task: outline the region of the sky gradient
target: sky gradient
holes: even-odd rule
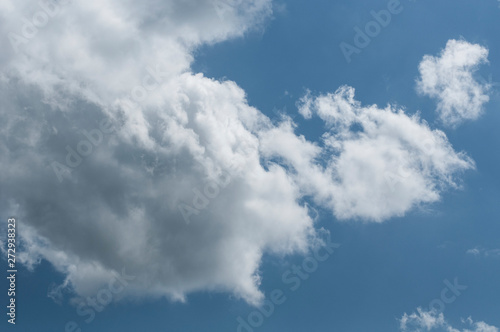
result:
[[[2,319],[1,329],[31,332],[68,331],[342,331],[401,331],[498,332],[500,325],[500,229],[499,122],[500,1],[492,0],[469,1],[388,0],[322,1],[170,1],[150,0],[143,2],[108,0],[101,2],[0,0],[0,97],[0,193],[2,264],[6,269],[7,218],[17,217],[17,327]],[[8,284],[5,277],[0,284],[3,304]]]

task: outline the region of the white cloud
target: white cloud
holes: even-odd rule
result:
[[[465,252],[468,254],[470,254],[476,256],[480,254],[482,252],[477,248],[472,248],[474,249],[470,249]]]
[[[324,156],[326,166],[324,170],[318,171],[316,165],[308,168],[292,160],[296,167],[300,178],[307,182],[318,202],[328,205],[339,219],[358,218],[380,221],[393,216],[401,216],[410,209],[423,203],[437,202],[440,198],[440,192],[449,186],[457,187],[454,177],[458,172],[475,167],[473,163],[465,154],[454,151],[443,132],[432,129],[416,115],[408,116],[400,109],[390,106],[383,109],[375,105],[365,106],[354,99],[354,88],[343,86],[333,94],[322,95],[315,98],[307,97],[302,100],[301,114],[309,115],[315,113],[328,124],[329,130],[323,137],[324,142],[330,153]],[[290,146],[297,150],[298,142]],[[279,148],[280,154],[284,153],[285,149]],[[299,153],[307,157],[308,153]],[[312,157],[309,163],[313,164]]]
[[[449,324],[445,319],[443,313],[438,313],[434,311],[425,311],[417,307],[417,311],[409,315],[405,313],[400,320],[400,331],[405,332],[437,331],[456,332],[498,332],[499,330],[497,327],[489,325],[484,322],[474,322],[470,316],[466,320],[462,320],[462,324],[467,326],[460,329],[458,329]]]
[[[403,331],[418,331],[425,330],[429,331],[438,327],[442,327],[445,323],[444,316],[442,313],[437,314],[437,313],[431,311],[429,312],[425,311],[420,308],[417,308],[417,313],[414,312],[410,315],[404,314],[400,321],[400,329]]]
[[[2,207],[22,220],[27,249],[19,258],[31,267],[43,257],[67,276],[67,283],[80,295],[91,294],[123,268],[139,278],[126,290],[130,293],[183,299],[186,293],[206,289],[232,292],[252,303],[261,299],[258,269],[263,252],[283,254],[306,251],[315,233],[307,207],[298,204],[298,190],[282,168],[264,170],[259,162],[258,141],[253,131],[269,124],[269,120],[246,103],[244,91],[231,81],[219,82],[190,72],[191,52],[202,43],[211,43],[238,36],[264,21],[271,13],[270,1],[151,1],[141,2],[107,0],[100,2],[72,2],[60,7],[60,12],[33,36],[19,45],[19,53],[3,59],[4,74],[0,84],[0,93],[5,101],[0,113],[3,120],[0,135],[2,194]],[[85,138],[81,130],[92,132],[104,118],[109,118],[117,129],[114,135],[107,135],[68,177],[61,171],[64,180],[60,184],[51,166],[54,160],[65,165],[67,146],[75,150]],[[177,208],[183,203],[192,205],[197,189],[201,190],[231,166],[236,169],[231,181],[188,225]],[[2,1],[8,10],[2,12],[2,32],[11,31],[22,36],[23,15],[30,17],[41,9],[37,1]],[[143,99],[144,86],[150,90]]]
[[[419,66],[420,76],[417,82],[417,89],[420,94],[425,95],[437,100],[437,111],[441,119],[446,125],[455,126],[466,120],[475,120],[482,114],[484,104],[489,101],[488,93],[490,88],[489,84],[480,82],[475,78],[474,74],[480,65],[488,62],[488,49],[477,44],[472,44],[462,40],[449,40],[445,48],[438,57],[429,55],[425,55]]]
[[[482,247],[477,247],[473,248],[466,251],[466,254],[472,255],[476,257],[487,257],[500,258],[500,249],[486,249]]]
[[[197,46],[240,36],[251,28],[259,27],[271,13],[270,0],[126,1],[106,0],[98,2],[69,2],[30,38],[24,37],[16,54],[12,48],[1,54],[0,97],[3,103],[0,113],[0,179],[2,184],[0,210],[17,217],[23,225],[21,235],[27,247],[18,259],[32,269],[43,258],[68,277],[64,283],[81,295],[90,295],[126,268],[126,272],[137,277],[123,295],[160,296],[183,300],[187,293],[200,290],[228,291],[254,304],[261,299],[259,267],[263,253],[283,255],[304,252],[319,239],[307,206],[303,201],[307,196],[332,209],[338,218],[360,218],[379,221],[402,214],[418,204],[437,201],[443,189],[456,186],[454,175],[474,165],[464,154],[455,152],[442,132],[430,129],[423,121],[392,108],[362,107],[349,88],[310,100],[311,109],[327,122],[330,128],[321,146],[293,133],[295,124],[287,120],[276,127],[260,111],[248,105],[244,91],[233,82],[215,80],[191,72],[192,55]],[[12,32],[22,37],[23,15],[30,18],[41,10],[37,0],[1,1],[0,35]],[[67,163],[68,149],[88,155],[72,161],[80,166],[59,171],[62,183],[54,172],[54,160],[62,166]],[[178,207],[187,205],[195,212],[187,223]],[[115,131],[101,130],[102,119],[109,119]],[[364,131],[351,131],[352,124],[360,124]],[[230,173],[229,181],[222,180],[222,175]]]

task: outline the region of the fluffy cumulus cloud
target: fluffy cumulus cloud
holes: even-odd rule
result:
[[[324,159],[325,168],[319,171],[317,166],[307,167],[295,162],[299,181],[303,180],[318,202],[330,207],[339,219],[360,218],[380,221],[392,216],[400,216],[413,207],[419,205],[438,201],[443,188],[458,186],[453,177],[457,172],[474,167],[473,162],[464,154],[455,152],[442,131],[432,129],[416,115],[409,116],[402,110],[392,106],[381,108],[376,105],[364,106],[355,99],[354,88],[345,86],[332,93],[313,97],[309,94],[302,98],[299,112],[307,117],[317,114],[326,123],[328,130],[323,136],[325,148],[321,150],[322,156],[318,153],[313,157]]]
[[[475,120],[482,114],[484,104],[488,102],[490,85],[483,80],[479,80],[474,75],[480,65],[488,62],[488,49],[478,44],[472,44],[462,40],[450,40],[438,56],[425,55],[419,66],[420,76],[417,82],[417,89],[419,93],[437,100],[437,111],[442,121],[449,126],[455,126],[466,120]]]
[[[474,322],[471,317],[462,320],[463,328],[458,329],[449,324],[442,313],[438,313],[434,311],[425,311],[417,307],[417,311],[409,315],[405,313],[400,320],[400,331],[405,332],[441,331],[452,332],[499,332],[498,328],[481,321],[479,322]]]
[[[204,290],[229,292],[253,304],[261,300],[259,264],[264,253],[283,255],[304,252],[323,241],[312,219],[305,197],[331,209],[337,217],[380,221],[401,214],[420,204],[438,201],[443,189],[456,186],[455,175],[474,166],[464,154],[455,152],[443,133],[432,129],[423,121],[392,107],[363,106],[354,99],[354,89],[345,87],[333,94],[303,98],[302,114],[316,114],[328,124],[322,142],[314,143],[295,133],[296,125],[288,119],[275,126],[266,116],[246,102],[245,92],[232,81],[217,81],[191,71],[192,55],[197,46],[241,36],[249,29],[262,27],[273,11],[269,0],[212,0],[130,1],[104,0],[100,2],[9,0],[0,2],[0,26],[3,45],[12,45],[1,54],[0,95],[3,104],[0,110],[0,210],[19,219],[24,248],[18,259],[32,269],[44,258],[67,277],[63,285],[52,287],[51,295],[59,301],[64,288],[82,295],[92,295],[124,270],[135,278],[122,295],[163,296],[183,301],[189,292]]]

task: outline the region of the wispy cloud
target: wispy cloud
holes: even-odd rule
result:
[[[434,311],[427,311],[417,308],[417,311],[409,315],[405,313],[399,321],[400,323],[400,331],[405,332],[441,331],[452,332],[499,332],[498,328],[481,321],[475,323],[470,316],[460,322],[465,326],[461,328],[454,327],[446,321],[443,313],[438,313]]]
[[[478,257],[491,258],[500,258],[500,249],[486,249],[482,247],[474,247],[476,248],[467,249],[466,254],[474,256],[480,258]]]

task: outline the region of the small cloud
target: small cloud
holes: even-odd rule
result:
[[[489,101],[489,91],[492,85],[484,80],[477,80],[474,74],[480,65],[488,62],[488,49],[478,44],[472,44],[462,40],[449,40],[444,50],[437,56],[425,55],[419,66],[420,77],[417,82],[417,90],[420,94],[437,100],[437,111],[442,122],[449,126],[454,127],[466,120],[475,120],[482,114],[484,104]]]
[[[445,249],[449,248],[449,247],[454,245],[454,243],[450,241],[445,241],[445,242],[437,246],[438,249]]]
[[[479,258],[479,257],[492,258],[500,258],[500,249],[487,249],[480,247],[476,247],[474,248],[466,250],[466,254],[472,255]]]
[[[500,249],[491,249],[493,250],[489,250],[485,252],[485,256],[488,257],[500,258]]]
[[[399,321],[400,323],[400,331],[405,332],[441,331],[454,332],[497,332],[500,330],[496,327],[488,324],[482,321],[478,322],[474,322],[470,316],[466,319],[461,319],[461,323],[467,327],[459,328],[454,327],[447,322],[443,314],[436,311],[435,310],[427,311],[417,308],[417,311],[409,315],[405,313]]]
[[[48,288],[47,291],[47,297],[51,298],[55,303],[61,305],[63,301],[64,297],[63,293],[66,288],[67,288],[68,284],[69,283],[65,282],[62,284],[58,285],[55,283],[51,283]]]
[[[466,250],[468,251],[465,253],[470,254],[475,256],[480,255],[481,251],[477,248],[473,248],[473,249]]]
[[[283,15],[287,14],[287,7],[286,3],[282,2],[274,2],[273,5],[273,13],[277,14],[278,15]]]

